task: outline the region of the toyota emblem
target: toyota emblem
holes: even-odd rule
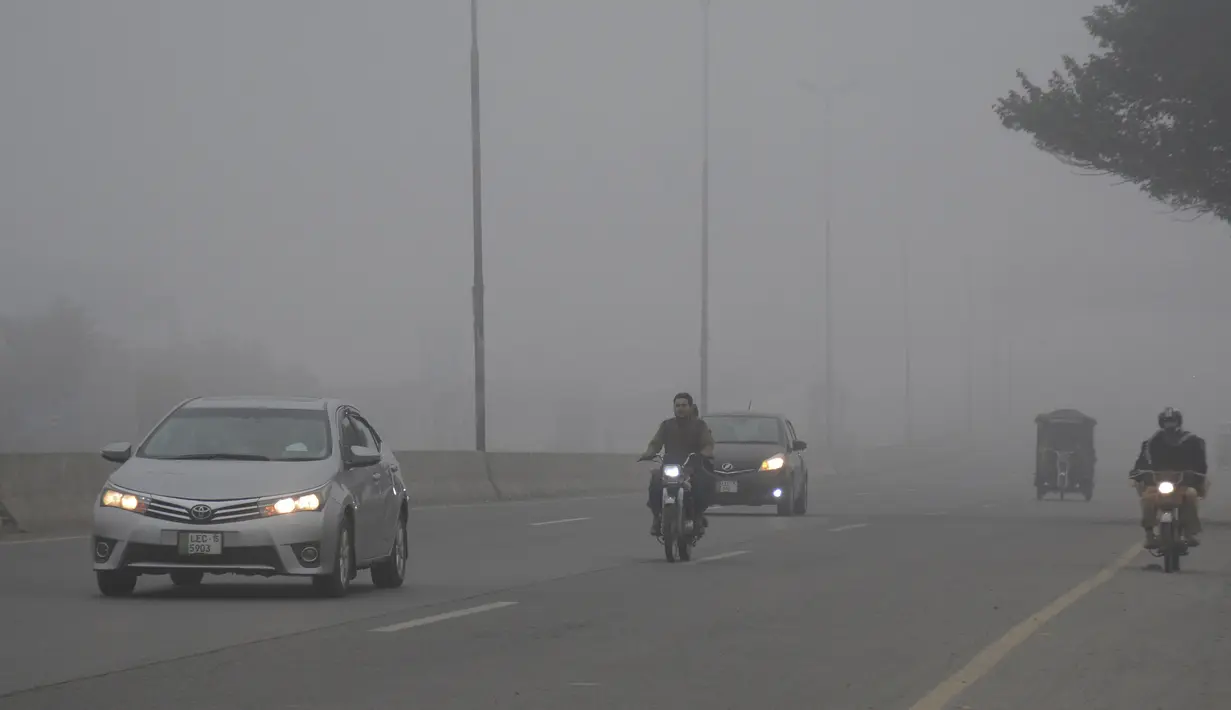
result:
[[[189,512],[193,519],[199,521],[204,521],[210,519],[215,511],[207,505],[199,504],[192,507]]]
[[[731,471],[733,468],[733,464],[728,462],[723,465],[722,469],[725,471]]]

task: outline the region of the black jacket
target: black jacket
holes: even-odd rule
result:
[[[1180,432],[1179,442],[1173,445],[1167,441],[1163,431],[1159,430],[1150,438],[1143,442],[1133,470],[1138,471],[1193,471],[1205,475],[1208,471],[1205,440],[1190,432]]]
[[[664,463],[681,463],[690,453],[697,453],[704,457],[712,457],[714,444],[712,434],[706,422],[697,418],[678,419],[673,417],[665,420],[661,423],[647,448],[646,454],[652,455],[662,450]]]

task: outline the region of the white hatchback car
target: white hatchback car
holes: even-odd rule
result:
[[[393,588],[403,585],[408,554],[408,492],[392,449],[355,407],[335,399],[243,398],[192,398],[172,410],[134,451],[129,443],[110,444],[101,451],[105,459],[122,464],[110,477],[98,497],[93,526],[93,562],[100,592],[108,597],[131,594],[140,575],[168,575],[176,586],[199,585],[205,574],[311,577],[318,589],[331,596],[344,596],[359,569],[370,568],[375,586]]]

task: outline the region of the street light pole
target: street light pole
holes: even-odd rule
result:
[[[904,331],[905,377],[904,398],[905,430],[906,442],[908,446],[914,443],[912,414],[913,410],[912,384],[911,379],[912,372],[911,353],[912,330],[910,302],[910,260],[909,237],[904,235],[902,245],[902,289],[904,316]]]
[[[470,9],[471,39],[470,71],[472,139],[472,213],[473,235],[473,278],[472,295],[474,351],[475,423],[476,451],[486,451],[485,343],[484,334],[485,325],[484,298],[481,168],[479,58],[478,37],[478,15],[477,0],[471,0]]]
[[[797,83],[802,89],[821,98],[823,109],[822,143],[823,147],[823,188],[822,205],[824,212],[824,355],[825,362],[824,389],[825,406],[824,410],[826,449],[832,453],[834,434],[836,395],[836,385],[834,377],[834,356],[832,330],[834,312],[832,290],[832,228],[831,224],[833,209],[833,110],[836,96],[851,89],[856,83],[851,80],[825,90],[806,80],[801,80]]]
[[[702,120],[703,146],[701,212],[701,322],[700,365],[700,395],[698,407],[701,414],[707,413],[709,398],[709,208],[709,125],[710,91],[709,81],[710,49],[709,12],[711,0],[701,0],[703,27],[703,115]]]
[[[833,352],[832,323],[833,319],[831,237],[832,191],[832,95],[828,94],[824,97],[824,122],[823,129],[824,161],[824,189],[823,208],[825,212],[824,235],[824,289],[825,391],[825,422],[826,456],[833,456],[834,410],[836,395],[833,374]]]
[[[1014,360],[1014,339],[1012,335],[1006,336],[1006,372],[1005,376],[1006,380],[1006,417],[1008,422],[1007,426],[1011,426],[1014,413],[1014,369],[1015,365]]]
[[[964,362],[966,434],[969,440],[973,440],[974,424],[973,345],[974,317],[974,304],[972,274],[970,258],[967,254],[963,260],[963,265],[966,307],[966,313],[964,333]]]

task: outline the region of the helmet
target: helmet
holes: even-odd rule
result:
[[[1158,414],[1158,425],[1160,429],[1167,429],[1169,424],[1176,429],[1182,428],[1183,424],[1183,414],[1172,407],[1168,407]]]

